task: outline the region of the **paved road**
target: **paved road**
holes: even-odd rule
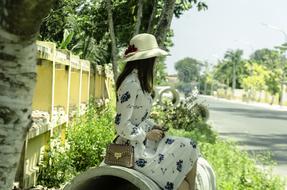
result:
[[[283,176],[287,177],[287,111],[271,110],[271,109],[248,105],[246,104],[233,102],[210,97],[200,97],[201,102],[203,99],[209,107],[210,111],[210,117],[209,121],[222,137],[234,139],[239,142],[239,147],[246,150],[251,153],[255,153],[269,151],[272,153],[272,158],[279,164],[274,169],[274,173]]]

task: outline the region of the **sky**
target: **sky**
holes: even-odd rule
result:
[[[208,6],[208,10],[199,12],[194,8],[184,13],[179,19],[173,18],[171,26],[175,34],[173,38],[174,45],[170,50],[171,56],[168,56],[166,61],[168,74],[175,74],[174,63],[183,58],[190,57],[203,61],[207,61],[212,65],[216,64],[217,60],[223,58],[224,53],[230,49],[240,49],[244,50],[244,57],[247,58],[251,53],[257,49],[266,48],[272,48],[285,42],[284,33],[271,27],[276,27],[281,29],[287,33],[287,0],[205,0]]]

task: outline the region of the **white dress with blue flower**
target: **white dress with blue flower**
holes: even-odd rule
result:
[[[198,157],[196,146],[192,140],[187,138],[170,136],[167,135],[159,141],[154,141],[146,140],[146,134],[155,124],[149,117],[153,101],[151,95],[142,91],[138,77],[137,70],[133,70],[131,74],[126,77],[117,91],[117,104],[116,108],[117,114],[115,118],[116,130],[119,137],[116,143],[124,143],[129,142],[134,147],[135,161],[135,165],[134,169],[144,174],[154,180],[163,190],[176,190],[180,185],[189,171],[190,171]]]

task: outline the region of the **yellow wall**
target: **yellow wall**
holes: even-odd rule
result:
[[[108,98],[108,91],[107,86],[108,88],[108,82],[107,78],[103,77],[102,84],[102,88],[101,92],[103,92],[103,96],[105,99]]]
[[[95,82],[95,97],[98,98],[102,98],[102,84],[101,80],[102,82],[101,78],[102,78],[97,72]]]
[[[88,102],[88,79],[89,73],[85,71],[83,71],[82,74],[82,83],[81,98],[81,102],[89,103]]]
[[[37,80],[35,89],[33,97],[33,102],[32,104],[33,110],[38,110],[50,112],[51,111],[52,95],[52,62],[50,61],[45,60],[41,60],[42,65],[37,65]]]
[[[79,96],[80,80],[80,70],[72,70],[71,74],[71,78],[70,95],[70,104],[71,106],[76,105],[78,105],[79,101]]]
[[[43,156],[44,154],[44,152],[47,147],[48,142],[50,137],[50,133],[49,132],[45,132],[47,133],[44,133],[31,139],[29,139],[25,155],[25,159],[24,166],[25,166],[24,173],[24,178],[25,184],[24,182],[25,187],[30,187],[37,183],[36,182],[37,177],[36,173],[38,170],[38,166],[37,166],[40,160],[40,155]]]
[[[61,106],[65,108],[66,111],[67,100],[68,92],[68,74],[69,70],[65,70],[65,66],[63,65],[61,65],[61,69],[56,69],[55,78],[55,89],[54,102],[55,106]]]
[[[40,158],[44,155],[44,151],[49,145],[49,140],[51,135],[59,136],[64,143],[65,139],[65,132],[67,123],[54,127],[51,131],[49,126],[44,126],[35,131],[31,130],[27,136],[29,139],[25,146],[21,159],[20,167],[18,173],[18,178],[22,183],[22,179],[24,179],[23,184],[25,188],[27,188],[36,185],[37,172]],[[52,108],[52,88],[53,66],[52,61],[46,60],[41,60],[41,65],[37,65],[37,80],[33,98],[33,110],[38,110],[50,112]],[[87,102],[89,94],[88,90],[90,88],[90,95],[96,98],[107,98],[105,91],[113,92],[113,89],[110,90],[111,82],[108,78],[107,87],[105,84],[104,72],[100,76],[95,70],[95,74],[90,74],[90,85],[88,89],[88,71],[83,71],[82,79],[81,102]],[[54,87],[54,106],[61,106],[67,109],[68,89],[68,80],[69,70],[65,70],[65,64],[60,65],[56,65]],[[80,93],[80,70],[72,69],[70,81],[70,112],[73,116],[73,107],[78,106]],[[54,56],[56,44],[48,42],[38,42],[44,47],[50,48],[52,51],[48,58],[52,60],[55,56]],[[66,60],[66,64],[70,63],[71,60]]]
[[[110,98],[113,99],[115,99],[116,95],[115,94],[115,87],[113,83],[113,80],[109,78],[109,80],[108,78],[109,82],[108,85],[109,83],[108,89],[110,94]]]
[[[94,73],[91,73],[90,76],[90,91],[89,94],[90,92],[90,97],[95,97],[95,77]]]
[[[106,98],[107,96],[106,87],[105,83],[106,79],[104,76],[101,76],[101,90],[100,88],[101,96],[102,98]]]

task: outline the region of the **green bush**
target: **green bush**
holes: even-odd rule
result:
[[[256,166],[256,160],[252,158],[248,155],[246,151],[239,150],[234,142],[221,140],[217,138],[214,142],[210,143],[209,141],[208,134],[204,135],[199,133],[205,133],[205,131],[187,131],[173,129],[169,131],[170,135],[181,136],[194,139],[198,142],[198,146],[202,155],[212,166],[215,171],[216,175],[217,183],[217,189],[224,190],[284,190],[284,183],[279,177],[271,175],[271,170],[264,171],[260,169]],[[266,165],[266,157],[262,157],[259,161],[263,159]],[[268,164],[270,161],[268,157]]]
[[[76,119],[68,130],[67,136],[67,140],[70,146],[70,148],[67,154],[71,160],[71,164],[73,168],[75,168],[77,172],[84,171],[89,167],[97,165],[102,161],[103,157],[103,152],[106,148],[107,144],[111,142],[114,136],[115,132],[113,122],[114,113],[109,105],[105,108],[100,110],[96,110],[92,107],[88,110],[87,114],[83,117]]]
[[[86,170],[87,168],[97,166],[103,159],[103,152],[107,144],[111,142],[115,134],[113,122],[114,110],[110,105],[103,107],[97,108],[92,104],[90,104],[87,113],[83,116],[75,119],[67,129],[66,133],[67,137],[65,144],[62,144],[57,136],[50,141],[50,147],[41,165],[38,180],[38,184],[40,184],[49,187],[58,187],[69,180],[78,173]]]
[[[171,103],[165,102],[167,103],[163,106],[157,105],[155,106],[152,114],[152,118],[158,123],[162,123],[162,121],[164,121],[163,125],[167,126],[166,127],[178,129],[183,129],[189,131],[194,130],[201,126],[206,127],[203,124],[209,116],[209,113],[207,107],[203,105],[203,104],[196,101],[196,97],[192,96],[189,96],[176,107],[174,107]]]
[[[284,185],[282,180],[277,176],[272,175],[271,170],[264,171],[256,166],[256,160],[250,157],[246,151],[242,151],[237,148],[235,143],[228,141],[219,140],[213,144],[202,142],[200,142],[199,146],[202,154],[210,163],[213,167],[216,173],[217,181],[217,188],[227,190],[273,190],[284,190]]]
[[[195,112],[199,114],[199,116],[203,119],[201,120],[207,121],[209,117],[209,111],[206,105],[205,105],[201,103],[195,103],[194,108]]]
[[[211,127],[207,124],[203,122],[199,122],[198,125],[198,127],[190,131],[187,131],[183,129],[176,129],[170,128],[168,133],[176,136],[180,136],[188,138],[192,138],[195,142],[204,142],[213,144],[216,143],[218,137],[216,133],[212,131]]]
[[[58,187],[65,182],[71,179],[76,173],[74,169],[70,164],[70,159],[66,153],[65,151],[67,150],[68,146],[67,144],[63,145],[61,143],[59,138],[53,138],[51,139],[50,140],[50,146],[45,155],[44,159],[40,165],[39,175],[38,176],[37,183],[45,186],[50,188],[51,187]]]

